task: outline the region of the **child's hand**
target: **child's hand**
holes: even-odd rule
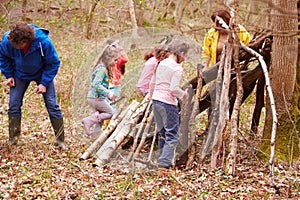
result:
[[[187,102],[188,100],[189,95],[188,92],[188,88],[187,90],[186,88],[185,93],[182,100],[183,102]]]
[[[115,101],[116,100],[116,96],[112,93],[110,92],[108,93],[108,97],[111,101]]]

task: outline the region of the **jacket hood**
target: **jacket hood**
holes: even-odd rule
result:
[[[39,39],[37,40],[41,39],[46,38],[50,35],[50,31],[44,28],[42,28],[34,24],[28,24],[33,27],[34,27],[35,31],[35,35],[36,39]]]

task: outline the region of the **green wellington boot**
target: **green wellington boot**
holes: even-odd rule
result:
[[[51,123],[54,130],[54,131],[56,138],[56,144],[62,148],[62,150],[67,150],[65,151],[69,150],[67,146],[65,145],[64,138],[64,131],[63,118],[50,118]]]
[[[21,116],[9,116],[9,138],[8,143],[11,145],[16,145],[18,141],[17,141],[16,137],[19,137],[21,132]]]

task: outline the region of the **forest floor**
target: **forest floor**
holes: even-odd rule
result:
[[[62,151],[57,147],[53,145],[54,135],[49,130],[47,133],[23,134],[17,146],[10,146],[5,143],[7,136],[1,133],[0,138],[2,142],[0,152],[0,199],[300,199],[300,163],[275,162],[274,186],[272,180],[268,163],[261,160],[255,155],[255,151],[249,152],[238,159],[235,176],[226,175],[223,168],[211,169],[209,162],[195,163],[193,168],[188,170],[176,169],[173,175],[162,177],[157,176],[157,168],[152,169],[137,167],[133,168],[121,162],[123,157],[116,155],[112,162],[103,166],[93,167],[94,157],[86,160],[78,160],[86,148],[79,137],[67,137],[67,141],[70,151]],[[242,145],[244,149],[248,145]]]

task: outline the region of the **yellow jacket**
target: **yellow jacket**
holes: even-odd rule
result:
[[[217,46],[218,41],[219,33],[215,28],[211,28],[206,34],[203,41],[203,46],[201,55],[202,63],[206,66],[211,66],[215,64],[216,64],[217,50]],[[247,45],[250,42],[251,38],[250,34],[247,31],[242,25],[239,25],[240,33],[239,32],[240,41]]]

